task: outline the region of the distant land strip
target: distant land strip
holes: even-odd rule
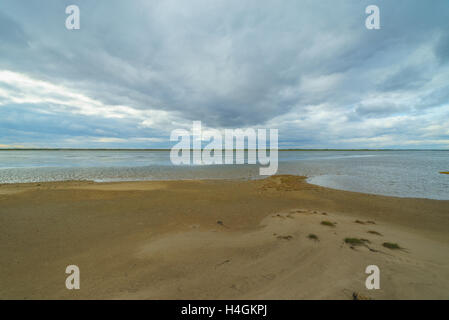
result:
[[[0,151],[170,151],[170,148],[153,148],[155,149],[149,148],[0,148]],[[292,151],[372,151],[423,151],[449,151],[449,149],[311,149],[289,148],[284,149],[278,149],[279,152]],[[245,151],[249,151],[251,149],[232,149],[234,151],[241,150]],[[222,149],[222,151],[231,150],[231,149]],[[191,151],[197,149],[185,149]],[[269,148],[266,149],[269,150]]]

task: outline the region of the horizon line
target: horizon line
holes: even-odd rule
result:
[[[170,151],[172,148],[0,148],[0,151]],[[283,149],[278,148],[274,150],[283,151],[449,151],[449,149],[420,149],[388,148],[281,148]],[[247,149],[249,148],[239,149],[236,148],[232,149],[220,149],[223,151],[230,150],[237,151],[237,150],[241,151],[258,150],[256,149]],[[205,150],[203,149],[198,149],[190,148],[185,150],[193,151],[198,150]],[[270,150],[270,148],[266,148],[266,150]]]

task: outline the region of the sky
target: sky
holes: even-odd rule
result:
[[[0,147],[67,148],[169,148],[175,144],[169,140],[171,130],[192,128],[192,121],[201,121],[204,128],[264,128],[279,129],[279,148],[403,148],[410,149],[449,148],[449,4],[447,0],[420,1],[412,0],[285,0],[281,1],[205,0],[174,1],[56,0],[1,0],[0,5]],[[80,30],[69,30],[65,28],[66,7],[73,4],[80,8]],[[367,5],[377,5],[380,10],[380,30],[368,30],[365,26]]]

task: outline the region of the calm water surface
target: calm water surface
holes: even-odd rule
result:
[[[449,200],[449,175],[440,174],[439,171],[449,171],[449,151],[287,151],[279,152],[279,174],[306,175],[310,183],[338,189],[404,197],[416,197]],[[0,183],[35,182],[73,180],[92,180],[101,182],[112,181],[184,179],[248,179],[259,178],[258,165],[180,166],[171,165],[168,151],[65,151],[4,151],[0,152]]]

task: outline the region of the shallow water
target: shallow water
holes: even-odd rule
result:
[[[449,200],[449,176],[438,173],[449,170],[449,151],[284,151],[279,153],[279,174],[291,174],[308,176],[308,182],[338,189],[404,197],[416,197]],[[171,164],[168,151],[80,151],[76,150],[52,151],[4,151],[0,152],[0,183],[32,182],[74,180],[115,181],[183,179],[248,179],[259,178],[259,165],[253,165],[175,166]]]

